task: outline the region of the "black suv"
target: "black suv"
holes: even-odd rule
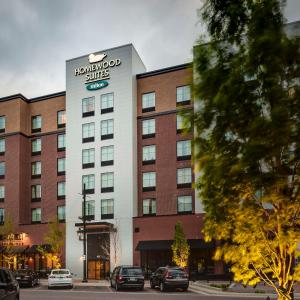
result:
[[[39,279],[36,273],[29,269],[18,269],[20,270],[16,270],[15,274],[14,274],[16,279],[21,287],[24,286],[34,287],[34,286],[39,284]]]
[[[169,288],[171,288],[175,289],[179,288],[185,291],[188,289],[189,284],[189,280],[188,275],[184,270],[184,269],[177,267],[160,267],[151,275],[150,280],[150,285],[153,290],[157,285],[161,289],[159,290],[163,292],[165,291]]]
[[[8,269],[2,268],[0,268],[0,300],[19,300],[20,295],[19,290],[19,285],[17,281],[14,277],[12,272]]]
[[[122,288],[138,288],[139,290],[143,290],[144,288],[144,276],[141,268],[140,267],[132,266],[117,266],[113,271],[110,282],[111,283],[111,287],[114,287],[116,291],[120,290]]]

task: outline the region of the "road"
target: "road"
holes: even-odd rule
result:
[[[162,293],[158,290],[152,290],[149,288],[145,288],[144,292],[130,290],[126,291],[116,292],[109,287],[96,287],[85,288],[77,287],[71,290],[59,289],[53,290],[49,290],[44,286],[33,288],[22,288],[20,300],[62,300],[75,300],[79,299],[90,300],[118,300],[130,300],[134,299],[149,300],[155,299],[156,300],[188,300],[205,299],[212,300],[216,299],[221,300],[241,299],[248,300],[261,300],[267,298],[261,295],[257,296],[253,295],[252,297],[235,297],[220,295],[203,295],[191,292],[170,292]]]

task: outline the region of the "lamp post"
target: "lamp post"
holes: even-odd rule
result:
[[[87,264],[86,245],[86,194],[85,183],[83,186],[83,207],[82,212],[83,230],[83,278],[82,282],[88,282],[87,277]]]

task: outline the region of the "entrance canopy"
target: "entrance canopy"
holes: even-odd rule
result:
[[[174,241],[172,240],[154,240],[150,241],[139,241],[139,242],[136,248],[137,251],[158,250],[171,250],[171,247]],[[211,249],[215,248],[215,243],[213,242],[206,243],[203,239],[190,239],[189,238],[188,243],[191,249]]]
[[[52,252],[51,247],[50,245],[46,244],[42,245],[33,245],[27,249],[25,250],[26,254],[34,254],[41,253],[38,251],[38,247],[42,247],[43,250],[49,253],[51,253]]]

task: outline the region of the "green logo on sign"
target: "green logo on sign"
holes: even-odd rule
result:
[[[108,86],[108,82],[104,80],[99,81],[95,82],[94,82],[86,85],[86,89],[89,90],[97,90],[105,87]]]

